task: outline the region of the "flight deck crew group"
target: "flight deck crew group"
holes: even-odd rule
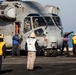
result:
[[[36,38],[35,38],[36,37],[34,33],[32,33],[29,35],[29,37],[26,42],[27,43],[27,46],[25,45],[26,47],[25,47],[28,53],[28,58],[30,54],[30,52],[35,55],[34,53],[36,53],[36,50],[37,50],[37,46],[35,46],[35,44],[38,45],[37,41],[36,41]],[[22,41],[22,36],[20,38],[17,32],[17,33],[12,37],[12,44],[13,44],[13,47],[12,47],[12,56],[14,56],[15,53],[16,51],[17,56],[20,56],[20,45]],[[71,32],[65,32],[65,34],[63,35],[63,45],[62,44],[61,55],[63,55],[65,53],[66,56],[69,56],[69,45],[68,45],[68,41],[69,40],[68,37],[71,33],[74,33],[72,30]],[[73,35],[73,37],[72,37],[72,45],[73,45],[73,55],[76,56],[76,33]],[[66,53],[64,52],[64,48],[66,48]],[[29,43],[30,43],[30,46]],[[33,43],[31,44],[31,43]],[[34,45],[32,46],[32,45]],[[31,49],[31,48],[33,48]],[[29,58],[28,59],[29,60]],[[36,43],[35,42],[36,42]],[[33,53],[32,52],[33,52]],[[33,57],[34,58],[34,57]],[[28,66],[28,65],[27,66]]]
[[[26,39],[25,48],[26,49],[28,54],[27,57],[27,67],[26,65],[27,70],[31,70],[29,71],[34,70],[34,66],[36,57],[37,47],[39,47],[38,43],[37,42],[36,37],[34,33],[33,31],[29,36],[27,40]],[[12,38],[13,42],[12,40],[13,44],[13,46],[12,55],[13,57],[16,50],[18,57],[20,54],[19,50],[20,52],[19,46],[20,42],[21,44],[22,38],[23,37],[19,38],[18,34],[15,34]],[[4,36],[3,34],[0,34],[0,75],[1,75],[1,71],[2,61],[2,57],[3,55],[5,59],[6,56],[6,45],[4,41],[3,42]],[[62,55],[64,51],[63,51],[66,46],[67,53],[65,54],[68,56],[69,56],[69,52],[68,43],[68,34],[69,36],[72,32],[73,33],[73,31],[68,33],[65,33],[64,35],[63,42],[63,46],[61,51],[61,55]],[[72,38],[73,51],[73,55],[76,56],[76,34],[75,32]]]

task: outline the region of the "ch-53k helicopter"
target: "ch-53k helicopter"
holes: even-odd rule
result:
[[[57,7],[49,6],[44,6],[37,2],[33,1],[23,1],[11,0],[7,0],[5,1],[0,1],[0,33],[3,33],[5,36],[4,40],[6,43],[7,50],[8,49],[12,48],[12,36],[16,33],[18,33],[23,36],[23,38],[22,36],[23,40],[20,46],[21,48],[21,50],[25,50],[25,44],[26,40],[32,31],[33,32],[36,34],[36,37],[38,41],[40,48],[40,53],[42,50],[45,56],[49,56],[51,54],[54,56],[56,56],[56,53],[57,49],[61,49],[63,42],[63,30],[62,25],[61,23],[59,13],[58,15],[59,9]]]

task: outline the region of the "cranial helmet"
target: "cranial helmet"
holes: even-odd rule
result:
[[[30,37],[36,37],[33,31],[30,35]]]
[[[76,35],[76,33],[73,34]]]
[[[4,35],[2,34],[0,34],[0,38],[4,38]]]

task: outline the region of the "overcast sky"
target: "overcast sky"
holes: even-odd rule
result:
[[[64,32],[67,31],[72,31],[76,32],[76,0],[33,0],[36,1],[42,4],[43,5],[51,5],[59,7],[61,12],[61,19],[64,30]],[[30,0],[26,0],[24,1],[28,1]]]

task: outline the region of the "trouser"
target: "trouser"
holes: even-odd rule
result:
[[[1,71],[2,63],[2,56],[0,56],[0,75],[1,75]]]
[[[62,47],[61,54],[63,53],[64,48],[66,48],[67,52],[68,53],[66,53],[68,57],[69,54],[68,43],[66,42],[64,42]]]
[[[36,57],[36,52],[28,52],[27,61],[27,69],[33,70],[34,68],[34,64]]]
[[[76,55],[76,44],[73,44],[73,54]]]
[[[20,54],[20,52],[19,45],[13,45],[12,51],[12,55],[13,57],[16,51],[17,56],[21,55]]]

